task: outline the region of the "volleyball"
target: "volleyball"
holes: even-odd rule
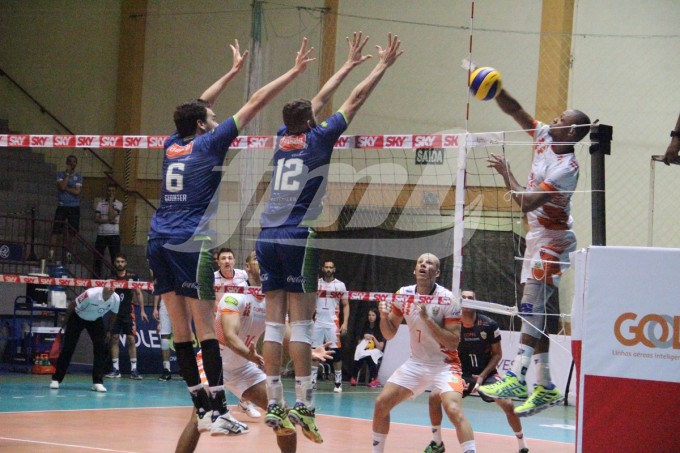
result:
[[[499,71],[490,67],[479,67],[470,74],[469,83],[470,92],[479,100],[490,100],[495,98],[502,89],[502,77]]]

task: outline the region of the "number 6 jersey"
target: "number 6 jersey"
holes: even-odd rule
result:
[[[160,205],[152,219],[149,235],[149,239],[160,238],[186,239],[199,235],[208,235],[207,225],[213,210],[217,210],[218,198],[218,189],[222,176],[220,168],[223,164],[229,147],[238,134],[236,120],[233,116],[220,124],[213,130],[200,136],[180,138],[176,132],[165,141],[164,150],[162,185]]]

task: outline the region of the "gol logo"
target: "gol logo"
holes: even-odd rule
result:
[[[671,348],[676,349],[680,349],[680,316],[675,316],[656,314],[648,314],[642,317],[639,322],[635,323],[638,315],[630,311],[619,316],[615,322],[614,327],[614,333],[618,341],[625,346],[634,346],[641,343],[648,347],[666,349]]]

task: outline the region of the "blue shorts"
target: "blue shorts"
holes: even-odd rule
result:
[[[311,228],[301,227],[278,227],[262,229],[257,239],[256,250],[260,271],[263,292],[281,289],[295,293],[308,293],[317,291],[319,264],[319,253],[315,246],[316,233]]]
[[[165,246],[183,244],[187,240],[168,239],[158,238],[149,240],[147,246],[147,257],[154,280],[154,295],[161,295],[173,291],[178,295],[203,300],[215,300],[214,283],[214,273],[212,267],[211,241],[202,239],[200,251],[194,252],[177,251]]]

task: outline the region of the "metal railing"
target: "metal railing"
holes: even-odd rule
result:
[[[0,214],[0,241],[6,244],[8,256],[4,257],[0,256],[0,268],[5,272],[27,271],[31,267],[39,267],[41,259],[61,261],[69,276],[86,278],[103,276],[94,274],[94,263],[96,259],[101,259],[104,268],[112,273],[116,272],[113,265],[89,242],[65,221],[59,221],[63,226],[60,243],[54,244],[54,256],[50,257],[50,238],[56,221],[35,218],[35,208],[30,208],[30,215]]]

